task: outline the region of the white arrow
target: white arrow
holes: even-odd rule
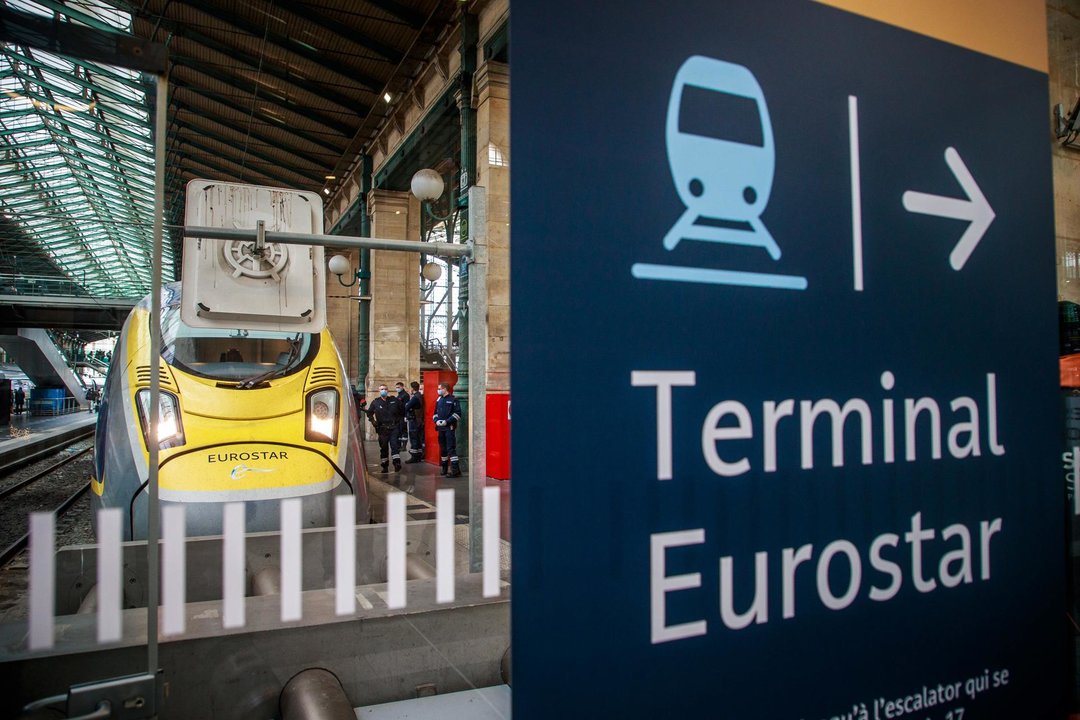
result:
[[[954,148],[948,147],[944,154],[946,162],[968,197],[967,200],[940,196],[907,190],[901,199],[906,210],[917,213],[970,221],[970,224],[950,254],[950,265],[957,271],[961,270],[994,219],[995,214],[970,172]]]

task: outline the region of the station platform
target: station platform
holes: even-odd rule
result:
[[[98,417],[96,413],[83,411],[57,416],[32,416],[27,413],[13,414],[8,425],[0,425],[0,468],[51,448],[60,443],[92,434]]]
[[[355,713],[358,720],[502,720],[510,717],[511,705],[511,688],[506,685],[495,686],[383,704],[356,709]]]
[[[379,451],[378,442],[367,440],[364,442],[369,480],[375,480],[373,496],[371,500],[373,514],[378,519],[382,518],[383,502],[377,489],[379,483],[407,493],[415,500],[409,504],[408,512],[411,519],[435,519],[436,490],[449,488],[455,490],[455,513],[459,523],[467,523],[469,503],[469,484],[466,471],[467,465],[462,461],[462,477],[453,478],[440,476],[440,466],[428,462],[414,463],[405,463],[409,453],[401,452],[403,462],[401,472],[395,472],[391,463],[387,474],[380,473]],[[500,488],[500,539],[509,542],[511,529],[510,506],[511,480],[499,480],[487,477],[486,486]]]

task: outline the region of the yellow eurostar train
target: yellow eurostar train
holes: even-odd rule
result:
[[[159,495],[162,505],[183,504],[188,536],[221,534],[223,503],[244,501],[247,532],[278,530],[281,499],[298,497],[302,502],[304,527],[333,526],[334,497],[345,493],[355,497],[357,522],[369,518],[363,449],[347,377],[330,333],[297,333],[254,330],[199,329],[187,326],[180,320],[180,283],[162,287],[159,429]],[[124,324],[103,390],[97,425],[92,508],[120,508],[124,513],[125,539],[144,539],[147,532],[148,500],[150,369],[150,299],[149,295],[135,307]]]

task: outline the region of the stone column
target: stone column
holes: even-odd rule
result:
[[[419,336],[419,253],[382,250],[371,250],[371,318],[370,369],[365,384],[368,397],[373,397],[379,384],[393,385],[397,381],[407,382],[418,377],[420,359]],[[375,189],[369,195],[372,237],[389,239],[420,239],[411,235],[409,227],[418,228],[418,222],[410,223],[411,206],[410,193]]]
[[[359,303],[349,297],[357,295],[358,285],[343,288],[336,275],[326,270],[326,303],[327,323],[343,362],[350,384],[356,381],[358,361],[358,350],[357,346]],[[335,255],[343,255],[349,259],[351,265],[355,270],[359,265],[359,252],[354,249],[336,250],[328,247],[325,251],[325,262]],[[341,278],[346,282],[351,282],[355,278],[346,275]]]
[[[509,246],[510,234],[510,135],[509,128],[510,106],[509,69],[504,63],[485,61],[475,72],[477,139],[477,185],[485,187],[487,192],[488,294],[487,392],[510,392],[510,357],[509,350],[510,328]]]
[[[1080,181],[1080,151],[1062,147],[1060,141],[1051,139],[1057,255],[1057,280],[1058,300],[1080,302]],[[1080,33],[1080,7],[1075,0],[1047,2],[1050,104],[1063,104],[1063,114],[1067,117],[1080,95],[1080,74],[1076,71],[1080,64],[1080,51],[1076,39]]]

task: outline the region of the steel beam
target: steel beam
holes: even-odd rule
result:
[[[408,7],[394,0],[366,0],[372,5],[380,9],[398,19],[404,22],[414,29],[419,29],[425,24],[426,20],[423,15]]]
[[[225,56],[230,62],[244,64],[262,74],[270,75],[298,89],[333,103],[364,117],[370,112],[370,107],[338,92],[327,85],[296,75],[287,66],[276,63],[272,58],[255,56],[206,35],[188,25],[147,11],[144,3],[130,2],[126,0],[109,0],[110,3],[128,12],[134,17],[145,21],[169,35],[178,37],[209,49]],[[175,41],[169,49],[176,51]],[[362,90],[368,93],[372,90]]]
[[[215,40],[184,25],[169,21],[164,24],[173,32],[186,40],[222,54],[234,61],[241,63],[259,72],[273,77],[295,88],[317,96],[355,113],[362,118],[370,112],[371,106],[351,98],[324,84],[300,77],[291,72],[286,66],[280,66],[270,58],[259,58]],[[360,92],[371,93],[366,88]]]
[[[312,133],[292,128],[283,118],[276,118],[262,110],[254,108],[251,114],[270,125],[278,127],[297,137],[317,146],[339,154],[344,152],[344,148],[331,144],[326,140],[315,137]],[[173,80],[173,85],[197,96],[219,104],[228,105],[203,88],[196,87],[191,83]],[[332,132],[320,133],[320,135],[339,136],[342,141],[347,143],[347,137],[336,131]]]
[[[237,90],[242,93],[250,94],[257,101],[272,105],[299,116],[313,121],[346,137],[354,135],[358,128],[327,117],[320,111],[300,104],[287,98],[271,88],[263,87],[254,82],[209,67],[204,63],[190,58],[173,56],[172,60],[174,67],[183,67],[213,79]],[[177,83],[174,76],[173,82]]]
[[[22,295],[0,295],[0,305],[14,305],[32,307],[87,308],[118,310],[124,314],[128,313],[141,298],[105,298],[71,297],[50,295],[46,296]],[[66,277],[59,278],[55,280],[78,284]]]
[[[303,153],[297,150],[282,147],[274,142],[270,142],[253,132],[248,145],[248,153],[257,154],[249,146],[255,145],[266,148],[271,148],[286,153],[297,160],[294,164],[305,163],[304,170],[323,173],[323,167],[311,159],[308,155],[327,155],[332,153],[315,152]],[[229,125],[221,125],[233,133],[238,133],[241,137],[229,137],[216,132],[207,127],[202,127],[183,120],[178,120],[174,118],[173,122],[178,135],[180,131],[188,131],[197,135],[215,140],[226,146],[233,147],[243,140],[244,134]],[[272,158],[268,155],[257,155],[268,162],[283,163],[282,158]],[[194,111],[184,106],[189,113]]]
[[[165,72],[167,64],[165,46],[111,30],[107,31],[90,27],[81,27],[70,22],[62,23],[8,8],[6,4],[0,5],[0,40],[26,46],[35,47],[67,57],[103,62],[153,73]],[[42,0],[41,5],[60,5],[63,13],[71,17],[78,16],[81,22],[90,25],[102,22],[56,0]]]
[[[352,27],[346,27],[340,22],[332,19],[320,13],[316,7],[311,5],[303,5],[301,11],[293,10],[294,4],[282,6],[294,15],[315,24],[324,30],[348,42],[373,51],[393,65],[399,64],[405,58],[405,53],[382,42]]]
[[[241,177],[234,171],[230,171],[204,156],[197,156],[184,153],[180,146],[185,144],[222,162],[229,163],[236,165],[240,172],[253,172],[270,179],[284,187],[291,187],[296,184],[295,180],[288,179],[275,171],[268,171],[252,165],[245,164],[186,137],[175,134],[176,146],[172,149],[173,153],[221,172],[227,172],[234,177]],[[319,181],[308,180],[307,185],[319,185]],[[280,164],[274,168],[282,168]]]
[[[189,155],[179,151],[173,151],[175,164],[182,167],[184,163],[196,165],[207,168],[220,175],[219,179],[251,184],[254,181],[252,177],[243,177],[245,173],[255,176],[258,185],[267,185],[288,184],[254,168],[243,168],[244,173],[237,173],[236,170],[227,168],[204,157]]]
[[[260,26],[224,9],[222,6],[200,0],[177,0],[219,21],[232,26],[255,38],[264,38],[266,42],[343,77],[350,81],[367,87],[374,91],[381,90],[386,81],[372,77],[352,66],[341,63],[329,57],[310,45],[302,44],[295,39]]]
[[[245,128],[225,120],[218,116],[207,117],[207,111],[180,100],[174,97],[171,102],[177,109],[187,112],[201,120],[226,128],[244,137],[249,137],[268,147],[271,147],[300,159],[313,155],[340,158],[342,152],[333,148],[326,148],[329,152],[312,151],[298,148],[293,143],[287,147],[280,141],[270,139],[251,128]],[[183,121],[178,121],[201,132],[201,126]],[[308,158],[306,162],[313,162]]]
[[[225,149],[214,149],[186,135],[180,135],[178,126],[177,132],[173,134],[174,142],[174,147],[186,144],[195,149],[225,158],[226,153],[242,152],[265,163],[269,164],[314,185],[321,185],[324,181],[322,173],[318,171],[318,167],[313,169],[320,174],[318,176],[306,174],[309,168],[305,167],[302,172],[292,166],[281,162],[281,159],[275,159],[248,148],[244,150],[227,144]]]

